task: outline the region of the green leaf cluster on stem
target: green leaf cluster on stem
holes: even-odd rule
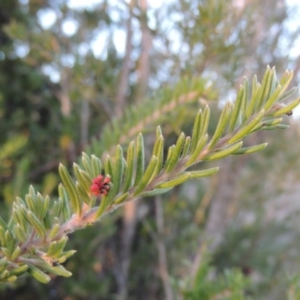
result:
[[[224,106],[214,133],[210,138],[207,131],[210,117],[210,110],[208,106],[198,112],[196,116],[191,137],[182,132],[179,136],[177,142],[168,149],[167,157],[164,157],[164,138],[161,128],[157,127],[155,140],[150,160],[146,163],[145,156],[145,148],[142,134],[138,135],[135,141],[130,142],[125,155],[121,146],[117,146],[112,157],[107,155],[102,162],[96,155],[82,154],[81,166],[74,163],[73,167],[74,179],[65,166],[59,165],[59,172],[62,182],[58,187],[59,198],[51,202],[48,196],[44,197],[31,186],[24,200],[18,197],[13,205],[12,215],[8,224],[0,217],[0,282],[13,282],[26,271],[41,282],[46,283],[50,281],[50,274],[68,277],[72,275],[61,264],[76,252],[75,250],[64,251],[68,234],[96,222],[125,203],[143,197],[156,195],[165,193],[174,187],[183,183],[188,180],[210,176],[218,171],[217,167],[200,170],[191,167],[205,161],[211,161],[223,158],[232,154],[246,154],[262,150],[266,147],[266,143],[243,148],[243,140],[250,134],[258,130],[280,129],[286,127],[282,123],[282,115],[290,115],[292,110],[300,103],[298,97],[286,106],[281,102],[294,94],[296,89],[286,90],[294,74],[287,70],[278,82],[274,69],[268,67],[263,78],[262,84],[258,83],[255,75],[252,80],[252,88],[245,79],[234,103],[228,103]],[[93,179],[102,174],[109,179],[109,188],[107,193],[96,196],[90,191]]]

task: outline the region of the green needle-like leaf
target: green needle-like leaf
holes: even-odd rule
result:
[[[192,179],[206,177],[210,176],[218,172],[219,171],[219,167],[214,167],[216,168],[205,169],[207,170],[195,171],[190,171],[190,178]]]
[[[74,173],[79,183],[83,189],[84,189],[87,194],[90,192],[90,187],[92,182],[92,178],[88,175],[88,173],[80,169],[79,165],[78,165],[74,163],[73,166]]]
[[[279,84],[276,89],[273,93],[269,98],[264,106],[264,110],[267,112],[273,105],[278,99],[281,93],[282,89],[282,88]]]
[[[34,228],[42,239],[43,238],[46,236],[46,232],[45,227],[42,223],[36,216],[33,212],[29,211],[27,213],[27,218],[30,223]]]
[[[231,132],[235,129],[235,127],[238,122],[239,117],[241,113],[241,110],[242,102],[244,99],[243,94],[244,96],[245,91],[243,87],[241,87],[238,94],[236,101],[234,104],[234,107],[231,116],[228,131]]]
[[[94,155],[92,155],[91,158],[91,162],[92,174],[92,178],[96,178],[97,176],[101,174],[102,166],[100,159]]]
[[[293,71],[290,71],[286,70],[283,75],[281,79],[280,80],[279,85],[283,86],[282,87],[282,95],[285,92],[292,80],[293,76]]]
[[[161,170],[163,165],[163,161],[164,143],[164,139],[162,135],[161,135],[157,137],[155,142],[152,155],[156,156],[158,161],[157,162],[156,168],[154,172],[153,173],[153,177],[157,175]]]
[[[258,82],[256,85],[256,89],[254,90],[252,87],[252,96],[250,101],[248,105],[246,110],[246,114],[245,118],[248,119],[252,116],[253,113],[259,111],[256,108],[257,99],[259,95],[261,92],[261,86]],[[256,76],[253,77],[256,78]],[[255,83],[255,80],[254,81]]]
[[[30,265],[28,269],[28,273],[32,276],[37,280],[42,283],[48,283],[51,279],[51,277],[36,267],[32,265]]]
[[[274,68],[270,69],[270,67],[268,66],[265,72],[262,82],[262,88],[258,97],[257,102],[257,106],[256,104],[257,109],[261,109],[263,106],[265,100],[270,92],[274,74]]]
[[[76,188],[74,183],[66,168],[61,164],[59,166],[59,173],[65,188],[69,196],[72,207],[74,211],[77,215],[80,215],[81,213],[81,204],[80,200],[76,191]]]
[[[174,161],[175,161],[174,157],[176,158],[175,154],[174,156],[175,149],[175,145],[173,145],[169,147],[167,156],[164,168],[167,173],[170,173],[173,169],[175,165]]]
[[[288,91],[284,93],[278,98],[278,102],[282,102],[289,98],[290,97],[294,94],[300,90],[296,87],[295,87],[293,88]]]
[[[173,189],[173,187],[169,187],[171,188],[156,188],[152,190],[143,192],[139,195],[142,197],[147,197],[154,196],[158,195],[163,194]]]
[[[115,199],[114,204],[119,204],[123,202],[128,198],[129,194],[127,191],[126,193],[125,193],[121,195]]]
[[[90,205],[91,201],[91,199],[87,193],[86,192],[84,188],[77,182],[76,183],[76,190],[81,200],[87,204]]]
[[[238,142],[240,143],[237,143],[224,149],[208,155],[204,157],[204,160],[214,160],[222,158],[227,156],[235,152],[241,147],[243,143],[242,142]]]
[[[86,153],[82,152],[82,163],[86,171],[89,175],[89,176],[93,178],[97,176],[93,176],[93,172],[92,165],[91,161],[89,157]]]
[[[123,180],[124,164],[123,155],[123,151],[120,145],[118,145],[116,149],[114,159],[115,157],[115,164],[114,162],[115,168],[115,174],[113,180],[114,185],[116,190],[116,193],[118,193],[121,186],[122,178]]]
[[[264,116],[264,110],[261,111],[261,112],[256,115],[254,119],[249,122],[245,127],[241,129],[226,143],[231,144],[232,144],[238,141],[245,136],[250,133],[253,128],[261,121]]]
[[[202,112],[203,111],[199,110],[196,116],[193,127],[191,143],[191,151],[194,151],[197,145],[197,143],[200,137],[201,129],[201,125]]]
[[[123,192],[127,192],[130,187],[132,186],[133,180],[134,165],[135,159],[135,145],[133,141],[129,144],[127,151],[127,168],[124,179],[123,188]]]
[[[183,183],[189,179],[190,179],[190,172],[184,172],[175,178],[160,184],[155,187],[156,189],[160,189],[171,188]]]
[[[257,152],[262,150],[266,148],[268,144],[269,143],[264,143],[262,144],[256,145],[256,146],[241,148],[239,149],[235,152],[232,154],[248,154]]]
[[[195,163],[201,152],[204,148],[207,142],[208,138],[208,134],[204,135],[199,141],[197,146],[194,152],[190,157],[186,163],[187,168],[188,167]]]
[[[11,258],[10,257],[11,261],[15,261],[20,255],[22,250],[21,249],[19,246],[17,246],[12,253]]]
[[[139,184],[136,188],[133,195],[135,196],[142,192],[147,185],[150,181],[152,177],[154,171],[156,167],[158,160],[156,156],[152,156],[150,161],[143,176],[142,177]]]
[[[229,118],[231,114],[231,110],[232,104],[229,102],[228,101],[223,109],[219,119],[219,121],[213,136],[208,146],[208,149],[212,149],[213,147],[217,142],[220,138],[224,132],[229,120]]]
[[[144,143],[142,134],[139,134],[137,139],[136,148],[136,170],[135,181],[134,186],[137,186],[139,184],[144,173],[144,167],[145,161],[144,163],[145,158],[144,147]]]
[[[209,106],[206,106],[204,110],[202,115],[201,122],[199,140],[204,136],[207,132],[208,127],[210,118],[210,110]]]
[[[19,276],[26,272],[28,269],[28,265],[24,265],[26,264],[22,265],[10,271],[10,275],[14,275]]]
[[[277,117],[275,116],[280,116],[286,114],[292,114],[292,110],[297,106],[298,106],[298,105],[300,101],[299,97],[298,99],[295,100],[286,106],[280,109],[276,110],[276,112],[271,116]]]
[[[59,231],[60,227],[60,224],[56,223],[52,228],[49,234],[49,238],[52,239],[56,236]]]
[[[182,156],[181,157],[183,158],[187,156],[190,151],[191,137],[187,136],[185,140],[182,152]]]

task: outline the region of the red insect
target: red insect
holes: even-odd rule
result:
[[[107,195],[110,189],[110,177],[105,177],[102,175],[100,175],[93,179],[92,184],[90,187],[91,194],[95,196],[102,195]]]

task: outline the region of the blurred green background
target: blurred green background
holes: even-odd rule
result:
[[[128,107],[141,103],[166,86],[175,87],[182,78],[204,77],[215,87],[198,101],[178,107],[144,127],[143,131],[154,132],[156,124],[161,122],[167,145],[171,145],[181,131],[191,132],[192,121],[198,109],[209,103],[212,109],[211,131],[215,127],[220,108],[226,100],[233,100],[244,75],[249,78],[256,73],[260,79],[267,65],[275,66],[279,76],[287,68],[295,71],[293,86],[298,85],[300,64],[299,56],[300,6],[284,0],[174,0],[170,1],[124,0],[65,1],[61,0],[0,0],[0,194],[1,216],[8,219],[15,196],[23,196],[31,183],[43,194],[56,196],[59,179],[57,169],[59,161],[69,166],[90,146],[93,139],[107,152],[101,141],[102,130],[116,117],[120,117]],[[300,194],[299,113],[295,112],[293,117],[285,120],[292,125],[287,131],[254,133],[247,141],[249,145],[267,141],[270,146],[260,154],[228,158],[218,163],[221,167],[220,173],[209,179],[189,182],[159,198],[143,199],[115,212],[96,225],[73,234],[70,238],[69,247],[79,250],[67,263],[65,267],[74,274],[71,278],[55,278],[46,286],[28,277],[21,277],[16,284],[0,287],[0,299],[62,299],[66,300],[121,299],[181,299],[186,283],[200,265],[199,260],[205,251],[209,253],[212,276],[232,268],[240,271],[248,281],[246,294],[254,299],[300,299],[287,297],[299,293],[300,256],[299,223]],[[154,136],[149,133],[146,140],[150,146]],[[228,299],[224,297],[203,299]]]

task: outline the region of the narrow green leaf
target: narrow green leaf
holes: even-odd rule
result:
[[[38,218],[42,219],[43,209],[43,204],[44,200],[42,195],[41,195],[38,191],[36,195],[35,208],[35,212],[34,212]]]
[[[56,262],[63,263],[70,257],[74,255],[77,251],[75,250],[68,250],[70,251],[63,252],[60,257],[56,259],[58,261]]]
[[[194,151],[197,145],[197,143],[200,138],[201,128],[200,129],[201,125],[202,110],[200,109],[197,114],[194,123],[192,132],[191,147],[191,151]]]
[[[28,193],[25,197],[26,206],[30,209],[29,210],[36,212],[34,211],[36,211],[36,207],[35,203],[36,205],[34,198],[29,194]]]
[[[188,135],[185,140],[182,152],[182,156],[181,157],[183,158],[187,156],[190,151],[191,138]]]
[[[165,165],[164,167],[166,172],[169,173],[172,171],[175,165],[174,162],[174,156],[176,159],[176,155],[174,155],[175,147],[175,145],[173,145],[168,148],[168,152],[166,160]]]
[[[144,143],[142,134],[139,134],[137,139],[136,148],[136,168],[135,181],[134,186],[136,186],[139,184],[142,177],[144,173],[144,167],[145,161],[144,163],[145,158],[144,147]]]
[[[91,201],[91,199],[89,195],[87,194],[85,190],[82,186],[82,185],[77,182],[76,183],[76,190],[81,200],[87,204],[90,205]]]
[[[14,250],[16,245],[16,241],[13,235],[10,231],[11,230],[6,230],[5,235],[6,247],[11,254]]]
[[[123,151],[121,146],[119,144],[116,148],[115,153],[115,157],[114,155],[115,161],[115,175],[113,179],[113,181],[116,191],[116,193],[118,193],[120,189],[122,180],[123,178],[124,166],[123,155]]]
[[[27,213],[27,218],[30,223],[34,228],[37,232],[41,238],[45,238],[46,234],[46,231],[44,225],[42,223],[36,216],[33,212],[29,211]]]
[[[58,189],[59,193],[59,197],[63,200],[63,212],[62,210],[64,220],[69,220],[71,215],[70,210],[69,203],[66,190],[62,184],[60,184]]]
[[[32,265],[30,265],[28,269],[28,273],[32,276],[37,280],[40,282],[44,283],[48,283],[51,279],[51,277],[36,267]]]
[[[288,91],[284,93],[278,98],[278,102],[282,102],[290,97],[297,92],[298,92],[298,88],[297,87],[293,87],[295,88],[292,88]]]
[[[262,124],[264,128],[265,125],[266,126],[271,126],[279,124],[281,124],[283,120],[283,118],[273,118],[275,119],[268,120],[264,120]]]
[[[157,126],[156,129],[156,138],[160,138],[158,137],[163,136],[161,127],[159,126]]]
[[[27,241],[28,237],[27,238],[27,234],[26,232],[20,224],[16,224],[14,227],[14,232],[16,236],[19,241],[23,242]]]
[[[255,146],[242,148],[239,149],[235,152],[232,154],[238,154],[236,155],[243,154],[248,154],[260,151],[264,149],[265,149],[268,144],[269,143],[265,143],[261,144]]]
[[[281,129],[285,129],[289,128],[289,125],[285,124],[277,124],[279,125],[270,126],[266,126],[261,129],[264,130],[274,130]]]
[[[104,212],[106,208],[108,203],[107,198],[107,196],[102,196],[100,204],[95,214],[95,220],[96,220],[101,217],[102,213]]]
[[[276,89],[273,93],[269,98],[265,104],[264,107],[264,109],[267,113],[269,109],[273,106],[275,102],[277,102],[282,90],[282,88],[279,84]]]
[[[1,247],[5,247],[6,245],[5,233],[5,229],[2,227],[0,227],[0,237]]]
[[[16,246],[16,247],[12,253],[11,256],[11,261],[15,261],[19,256],[21,253],[21,248],[18,246]]]
[[[219,171],[219,167],[214,167],[216,168],[205,169],[207,170],[195,171],[190,171],[190,178],[193,179],[197,178],[206,177],[210,176],[218,172]]]
[[[27,225],[27,221],[22,211],[22,209],[16,204],[13,205],[12,215],[14,220],[17,225],[17,223],[20,224],[26,231]]]
[[[51,243],[47,252],[47,256],[50,257],[54,258],[54,259],[60,256],[65,246],[68,239],[65,235],[64,237],[59,240],[60,241],[55,241]]]
[[[129,194],[127,191],[126,193],[122,194],[114,200],[114,204],[118,204],[123,202],[128,198]]]
[[[50,212],[47,212],[47,213],[43,220],[44,225],[47,231],[48,230],[49,230],[52,224],[53,220],[53,216],[50,216]]]
[[[208,155],[204,157],[204,160],[214,160],[222,158],[227,156],[237,151],[241,147],[243,143],[241,142],[239,142],[235,144],[224,149],[218,151],[214,153]]]
[[[241,113],[241,110],[242,102],[244,99],[243,95],[244,95],[245,92],[244,87],[241,87],[239,90],[237,98],[234,104],[234,107],[231,116],[228,131],[231,132],[235,129],[235,127],[238,122],[239,117]]]
[[[62,212],[63,212],[64,202],[62,198],[58,198],[55,202],[54,200],[53,209],[52,207],[53,214],[54,216],[59,217]]]
[[[48,196],[47,195],[44,199],[43,205],[41,218],[44,218],[46,215],[49,209],[50,203],[50,197]]]
[[[44,269],[50,273],[54,274],[59,276],[68,277],[72,276],[72,273],[66,270],[63,266],[60,265],[58,266],[49,267],[51,266],[45,266]]]
[[[184,172],[175,178],[160,184],[155,187],[156,189],[167,188],[172,188],[178,185],[183,183],[189,179],[190,179],[190,172]]]
[[[292,110],[297,106],[298,106],[299,102],[300,102],[300,98],[299,98],[295,100],[289,104],[282,108],[276,111],[271,115],[275,117],[278,116],[286,114],[290,115],[292,114]]]
[[[286,90],[290,84],[292,80],[293,76],[293,71],[290,71],[286,70],[283,75],[281,79],[280,80],[279,85],[283,86],[282,87],[282,93],[281,91],[282,95]]]
[[[173,187],[169,187],[171,188],[156,188],[149,191],[142,192],[140,195],[142,197],[147,197],[154,196],[158,195],[163,194],[173,189]]]
[[[185,139],[185,134],[182,132],[178,138],[175,146],[173,155],[176,155],[177,156],[177,160],[179,159],[181,155],[185,144],[186,138]]]
[[[247,125],[242,128],[226,143],[231,144],[232,144],[236,142],[251,132],[252,129],[261,121],[264,116],[264,110],[263,110],[257,114]]]
[[[102,169],[102,165],[100,159],[94,155],[92,155],[91,158],[92,175],[92,178],[96,178],[97,176],[101,174]]]
[[[257,99],[259,95],[261,92],[261,85],[258,83],[256,83],[256,87],[255,91],[252,87],[252,91],[253,90],[251,99],[247,107],[246,112],[245,118],[248,119],[252,116],[252,114],[256,112],[257,111],[256,106]],[[256,76],[252,77],[255,78],[254,83],[256,80]]]
[[[90,192],[90,187],[92,183],[92,179],[87,172],[84,171],[80,169],[80,168],[75,162],[73,165],[74,172],[77,179],[81,186],[85,191],[88,195]]]
[[[60,224],[56,223],[52,228],[48,236],[49,236],[50,239],[52,239],[56,236],[59,231],[60,227]]]
[[[161,135],[157,137],[155,142],[152,155],[156,156],[158,161],[157,162],[156,168],[154,172],[152,177],[156,176],[161,170],[162,169],[163,161],[164,143],[164,139],[162,135]]]
[[[220,118],[219,116],[219,121],[213,136],[211,139],[210,143],[209,141],[208,149],[212,149],[213,147],[218,141],[221,137],[224,132],[229,120],[229,118],[231,114],[232,103],[228,102],[227,102],[221,113]]]
[[[70,198],[70,200],[72,207],[74,211],[77,215],[81,215],[81,203],[79,198],[76,192],[76,188],[74,183],[66,168],[61,164],[60,163],[59,169],[59,173],[65,188]]]
[[[265,100],[270,91],[272,81],[274,73],[273,68],[272,71],[268,65],[267,68],[263,77],[262,83],[262,87],[256,103],[257,109],[261,109],[263,106]]]
[[[241,114],[240,114],[242,121],[243,122],[247,120],[246,115],[247,105],[249,101],[249,83],[247,79],[248,78],[244,78],[243,85],[244,90],[243,97],[241,103]]]
[[[166,172],[169,173],[173,170],[176,165],[177,164],[185,144],[185,137],[184,133],[181,133],[181,134],[177,140],[176,145],[171,146],[169,149],[169,150],[166,162],[165,167]]]
[[[31,184],[30,186],[29,189],[29,194],[32,198],[34,202],[36,199],[36,193],[34,188]]]
[[[112,160],[110,156],[108,155],[107,155],[105,160],[104,163],[104,168],[106,176],[108,175],[112,178],[112,182],[114,180],[115,170],[114,171]]]
[[[139,184],[136,188],[133,195],[135,196],[142,192],[147,185],[150,181],[157,164],[157,160],[158,161],[156,156],[152,156],[150,161],[147,167],[145,172],[142,177]]]
[[[22,265],[18,267],[17,267],[10,271],[10,275],[15,275],[19,276],[25,273],[28,269],[28,265],[24,265],[26,264]]]
[[[207,132],[208,127],[210,118],[210,109],[208,105],[206,105],[206,107],[204,109],[201,120],[200,132],[199,139],[201,139]]]
[[[199,141],[197,146],[194,152],[190,157],[186,163],[186,165],[187,167],[193,165],[191,164],[195,163],[201,152],[204,148],[207,142],[208,138],[208,134],[204,135]]]
[[[82,163],[86,171],[89,175],[89,176],[93,178],[97,176],[94,176],[93,172],[92,163],[89,157],[86,153],[82,152]]]
[[[132,181],[134,168],[135,154],[135,145],[133,141],[129,144],[127,151],[127,160],[126,158],[127,164],[127,168],[124,179],[123,188],[123,192],[127,192],[128,190],[132,185],[133,179]]]

